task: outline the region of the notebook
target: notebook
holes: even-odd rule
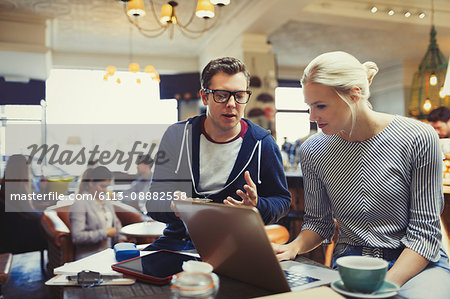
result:
[[[277,259],[264,228],[264,225],[257,209],[253,207],[230,206],[222,204],[185,201],[174,201],[174,207],[183,221],[198,252],[203,261],[211,264],[217,273],[276,292],[286,292],[292,290],[301,290],[330,283],[339,279],[339,275],[336,271],[323,267],[291,261],[284,261],[280,263]]]

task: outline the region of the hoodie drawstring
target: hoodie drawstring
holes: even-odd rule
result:
[[[257,141],[259,142],[258,155],[258,163],[257,180],[258,184],[261,184],[262,183],[260,178],[261,158],[261,149],[262,145],[261,147],[262,140]]]
[[[185,142],[187,131],[187,127],[189,123],[190,122],[186,122],[183,132],[183,135],[181,144],[179,154],[179,158],[177,164],[176,171],[175,169],[175,174],[179,174],[178,173],[180,166],[183,153],[183,147]]]

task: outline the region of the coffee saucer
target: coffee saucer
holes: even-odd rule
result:
[[[365,293],[353,292],[346,289],[342,280],[339,280],[332,283],[331,284],[331,288],[337,292],[346,296],[361,298],[386,298],[394,296],[399,292],[397,291],[389,291],[387,290],[393,289],[398,289],[398,287],[394,284],[390,282],[386,281],[384,281],[381,287],[374,293]],[[383,292],[383,290],[386,290],[386,292]]]

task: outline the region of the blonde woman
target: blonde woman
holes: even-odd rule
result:
[[[333,258],[333,265],[338,257],[348,255],[370,255],[386,259],[391,265],[385,279],[401,286],[400,295],[409,298],[447,298],[450,293],[450,274],[448,258],[442,249],[439,217],[443,207],[442,162],[438,137],[432,127],[419,121],[396,115],[391,115],[374,111],[368,101],[370,95],[369,86],[378,69],[375,63],[369,62],[362,64],[351,55],[343,52],[330,52],[318,56],[307,67],[301,80],[305,99],[310,108],[310,120],[317,123],[322,132],[310,137],[301,147],[301,164],[304,177],[305,195],[305,218],[301,233],[295,240],[286,245],[273,245],[279,259],[293,259],[298,254],[305,253],[330,240],[334,232],[334,218],[339,224],[339,235]]]

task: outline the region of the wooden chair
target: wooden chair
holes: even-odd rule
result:
[[[337,240],[339,233],[339,229],[338,224],[336,220],[334,220],[335,224],[335,232],[332,238],[331,243],[331,244],[324,246],[324,254],[325,256],[324,265],[330,267],[332,266],[332,258],[334,249],[336,245]]]
[[[266,225],[265,228],[267,234],[271,243],[284,244],[289,240],[289,233],[287,229],[283,226],[278,224],[274,224],[272,225]]]
[[[2,291],[2,286],[6,284],[8,282],[10,274],[13,256],[11,253],[3,253],[5,254],[0,254],[0,298],[3,298]]]
[[[44,234],[39,224],[40,224],[41,215],[38,213],[25,213],[5,212],[5,206],[0,203],[0,234],[3,238],[0,242],[0,253],[5,253],[18,254],[36,251],[40,251],[41,259],[41,269],[45,272],[44,261],[44,253],[47,248],[47,242]]]
[[[69,217],[70,205],[48,208],[42,215],[41,223],[48,243],[48,262],[47,269],[52,273],[53,269],[66,263],[74,260],[75,249],[70,232],[70,222]],[[132,207],[119,202],[113,202],[114,208],[117,216],[120,220],[123,226],[133,223],[144,221],[144,215]]]

